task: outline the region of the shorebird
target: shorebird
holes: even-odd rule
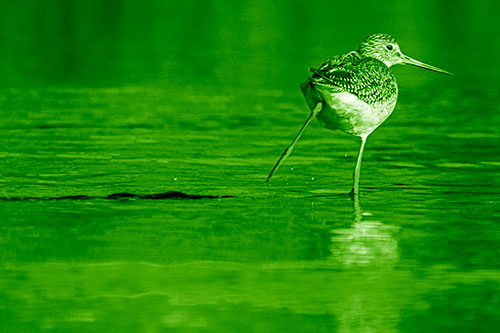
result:
[[[311,113],[291,144],[287,147],[273,168],[266,180],[266,184],[283,162],[291,153],[296,143],[312,120],[316,117],[324,127],[331,130],[340,130],[361,138],[360,148],[353,174],[353,185],[351,194],[357,194],[359,190],[359,184],[361,161],[367,137],[390,116],[396,105],[398,94],[398,88],[395,76],[390,69],[393,65],[402,64],[409,64],[433,71],[450,75],[454,75],[443,69],[418,61],[403,54],[397,42],[392,36],[385,34],[372,34],[360,43],[358,50],[335,56],[327,61],[317,69],[310,68],[312,74],[300,87]]]

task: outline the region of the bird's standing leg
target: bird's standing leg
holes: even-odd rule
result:
[[[353,175],[353,187],[351,193],[352,194],[357,195],[359,192],[359,186],[360,172],[361,164],[364,148],[368,135],[363,135],[365,136],[361,136],[361,142],[360,149],[357,160],[355,168]]]
[[[284,161],[292,152],[296,143],[299,139],[309,124],[321,110],[323,105],[323,101],[319,102],[318,102],[314,108],[304,124],[292,142],[285,150],[279,159],[274,166],[272,170],[267,178],[265,182],[267,183],[280,166]]]

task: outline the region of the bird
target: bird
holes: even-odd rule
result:
[[[272,169],[265,182],[268,183],[279,167],[292,152],[297,142],[312,120],[316,117],[327,130],[339,130],[360,138],[360,147],[353,174],[353,185],[350,194],[356,196],[359,192],[360,169],[363,153],[368,136],[389,117],[395,108],[398,96],[398,87],[396,79],[390,68],[395,65],[402,64],[412,65],[432,71],[449,75],[454,75],[443,69],[421,62],[403,54],[399,45],[395,38],[387,34],[379,33],[367,36],[360,44],[357,50],[345,54],[333,56],[316,69],[310,68],[311,75],[300,86],[301,91],[311,112],[306,121],[292,142],[285,150]]]

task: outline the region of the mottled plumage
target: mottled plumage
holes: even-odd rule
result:
[[[391,114],[396,104],[398,89],[395,77],[387,66],[381,61],[371,57],[363,57],[357,52],[351,52],[347,54],[331,58],[317,69],[311,69],[312,76],[301,85],[301,89],[311,110],[321,101],[325,102],[321,111],[317,116],[325,127],[332,130],[339,129],[351,134],[359,136],[374,130],[378,126]],[[349,108],[339,108],[337,104],[343,100],[351,102],[352,98],[346,94],[353,94],[358,100],[358,113]]]
[[[322,86],[329,89],[333,92],[344,91],[354,94],[363,101],[371,105],[391,101],[397,93],[397,86],[395,77],[387,66],[382,62],[374,58],[368,57],[362,57],[356,52],[352,52],[341,56],[336,56],[326,62],[316,70],[310,69],[314,73],[308,81],[317,86]]]
[[[389,67],[398,64],[410,64],[434,71],[452,75],[451,73],[436,67],[423,63],[402,54],[398,44],[394,38],[385,34],[372,34],[361,42],[357,51],[353,51],[346,54],[332,57],[317,69],[310,69],[312,74],[301,86],[301,90],[311,111],[310,115],[294,140],[282,155],[267,178],[266,183],[285,159],[289,156],[301,135],[312,119],[316,117],[326,128],[333,130],[338,129],[361,138],[361,145],[354,173],[354,181],[352,193],[358,193],[359,174],[363,150],[367,137],[371,133],[390,116],[395,107],[398,95],[398,89],[396,79]]]

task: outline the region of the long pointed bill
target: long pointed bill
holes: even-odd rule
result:
[[[445,74],[449,75],[453,75],[453,74],[443,69],[427,64],[421,62],[405,55],[403,55],[403,59],[404,63],[412,65],[423,68],[429,70]]]

